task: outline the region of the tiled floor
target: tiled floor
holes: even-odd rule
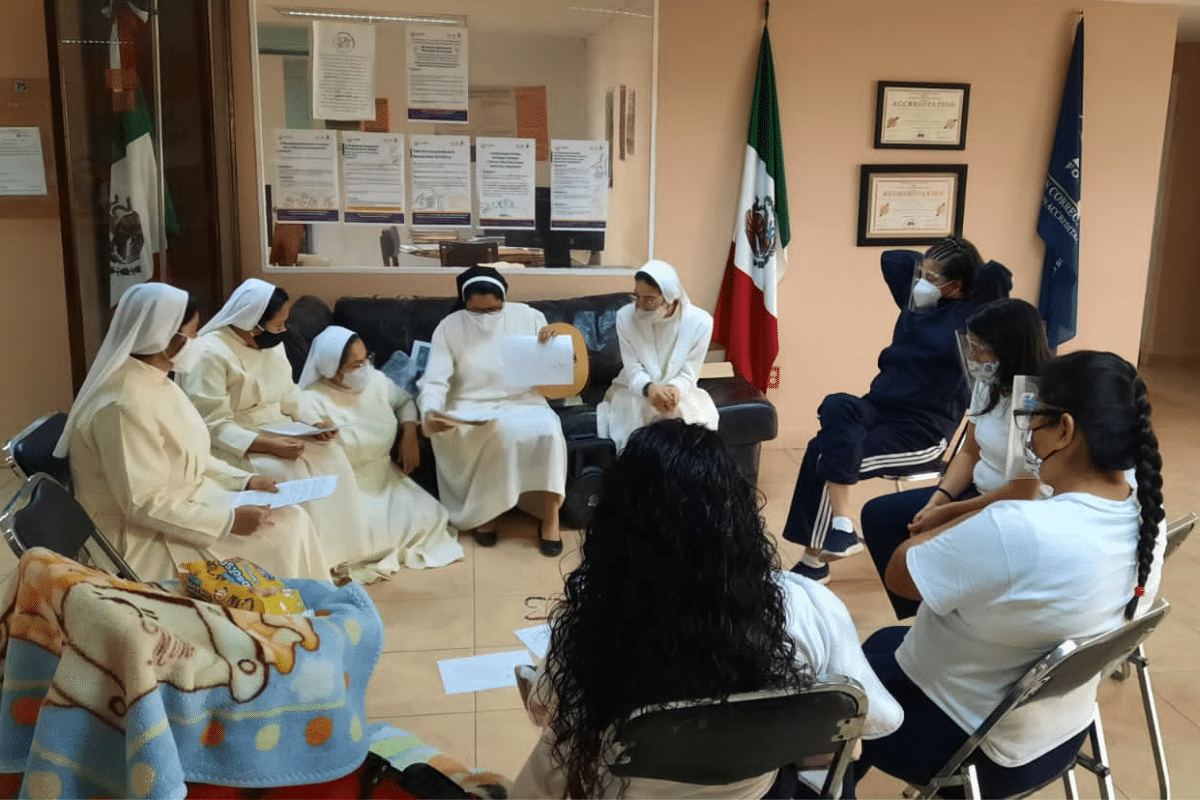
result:
[[[368,692],[368,714],[373,721],[386,720],[411,731],[464,762],[515,776],[538,735],[523,713],[515,688],[447,697],[435,665],[439,659],[521,648],[512,631],[529,625],[526,596],[548,596],[561,589],[563,574],[577,564],[578,533],[565,531],[566,549],[561,560],[546,559],[537,553],[533,520],[518,513],[502,521],[500,542],[492,549],[477,548],[469,537],[464,537],[465,560],[440,570],[403,571],[394,578],[368,587],[386,624],[386,645]],[[1168,563],[1161,593],[1173,603],[1173,610],[1148,646],[1176,798],[1200,797],[1200,636],[1200,544],[1190,542]],[[1193,465],[1200,464],[1200,427],[1191,415],[1200,412],[1200,372],[1188,374],[1152,370],[1148,375],[1165,465],[1165,496],[1169,519],[1200,506],[1200,490]],[[1105,682],[1099,695],[1119,794],[1126,797],[1155,797],[1157,790],[1136,681]],[[894,621],[868,558],[860,556],[836,564],[831,588],[847,603],[862,636]],[[765,515],[772,533],[782,529],[798,467],[799,451],[774,449],[762,454],[760,487],[766,498]],[[874,771],[859,788],[861,797],[897,797],[901,785]],[[856,504],[893,489],[891,484],[877,480],[860,484],[855,491]],[[15,564],[7,548],[0,547],[0,575],[7,575]],[[16,487],[7,471],[0,474],[0,496],[11,496]],[[780,557],[786,567],[798,557],[797,547],[783,542]],[[1096,796],[1095,782],[1080,777],[1085,798]],[[1057,787],[1046,797],[1062,797]]]

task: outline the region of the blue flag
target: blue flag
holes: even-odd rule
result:
[[[1080,202],[1083,100],[1084,23],[1081,18],[1077,26],[1036,232],[1046,244],[1039,300],[1039,313],[1046,323],[1049,345],[1054,348],[1075,336],[1077,324],[1077,292],[1079,269]]]

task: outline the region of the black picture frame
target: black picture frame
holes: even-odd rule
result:
[[[968,164],[959,164],[865,164],[861,166],[857,239],[857,247],[931,244],[947,236],[962,236]],[[891,203],[904,201],[890,200],[879,195],[890,189],[909,198],[909,208],[890,209]],[[949,224],[934,228],[921,225],[921,219],[943,215]],[[894,211],[898,216],[887,224],[877,226],[876,221]],[[939,201],[953,208],[940,209],[934,203]],[[916,194],[923,191],[936,193],[931,196]],[[927,201],[928,209],[921,207]]]
[[[886,81],[878,81],[877,88],[874,145],[875,149],[918,149],[963,150],[966,146],[970,93],[970,83]],[[916,106],[908,117],[894,106],[901,102],[937,104],[947,102],[956,104],[946,107],[945,114],[939,113],[939,105]],[[957,136],[942,140],[943,132],[952,131],[945,126],[955,123]]]

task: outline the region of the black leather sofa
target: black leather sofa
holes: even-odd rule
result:
[[[574,526],[586,523],[586,508],[597,485],[599,474],[615,456],[611,441],[596,437],[596,408],[622,366],[615,327],[616,311],[629,301],[627,293],[618,293],[528,302],[543,313],[549,322],[569,322],[581,331],[589,351],[589,384],[581,394],[583,405],[567,406],[559,401],[550,403],[560,416],[568,445],[569,476],[562,523]],[[311,340],[330,323],[343,326],[360,334],[377,367],[384,365],[397,349],[410,354],[413,341],[429,341],[436,324],[454,309],[455,298],[419,297],[342,297],[332,311],[319,298],[304,296],[295,301],[289,321],[289,336],[284,342],[296,376],[300,374]],[[720,413],[719,431],[730,446],[742,471],[756,486],[761,444],[777,435],[777,411],[764,395],[740,376],[729,378],[702,379],[699,384],[710,393]],[[431,452],[427,449],[422,468],[413,478],[436,494]]]

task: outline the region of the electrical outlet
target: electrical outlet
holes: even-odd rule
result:
[[[780,385],[780,366],[772,366],[769,373],[768,384],[767,383],[769,389],[778,389]]]

